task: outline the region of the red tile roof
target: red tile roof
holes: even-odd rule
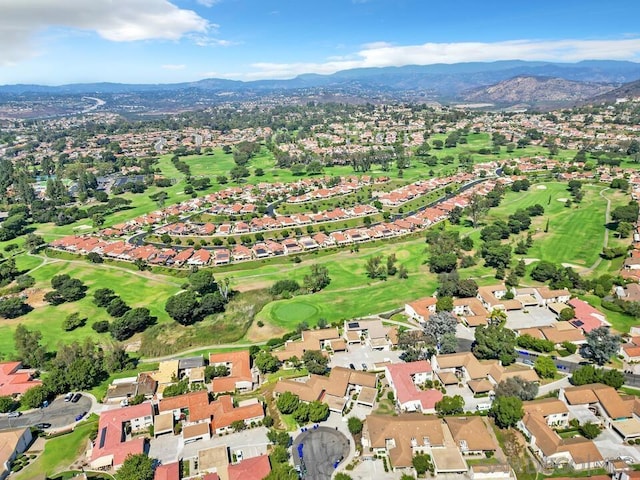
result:
[[[167,464],[158,466],[155,471],[154,480],[180,480],[179,471],[179,463],[177,462]]]
[[[0,396],[8,396],[22,394],[31,388],[41,385],[43,383],[38,380],[33,380],[30,372],[17,372],[22,366],[21,362],[7,362],[3,363],[0,363]]]
[[[237,464],[228,466],[228,474],[229,480],[263,480],[271,472],[271,468],[268,456],[266,455],[245,459]]]
[[[424,410],[435,409],[435,403],[441,400],[443,396],[441,392],[433,389],[424,391],[417,388],[413,381],[412,376],[418,373],[428,372],[432,372],[432,368],[429,362],[425,360],[415,362],[391,364],[385,367],[388,371],[396,388],[398,401],[402,404],[415,400],[419,400]]]
[[[253,378],[251,371],[250,357],[247,349],[241,351],[222,353],[211,353],[209,359],[210,365],[223,364],[230,364],[230,374],[226,377],[218,377],[213,379],[212,384],[212,389],[214,393],[227,392],[233,392],[236,388],[236,383],[241,381],[252,382]]]
[[[584,301],[573,297],[568,303],[575,309],[575,319],[570,321],[575,327],[580,328],[586,333],[587,333],[603,325],[602,319],[606,316],[601,312],[594,308]]]

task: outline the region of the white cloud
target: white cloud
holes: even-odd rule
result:
[[[211,7],[216,4],[220,2],[220,0],[196,0],[198,4],[202,5],[206,7]]]
[[[303,73],[331,74],[341,70],[357,68],[415,65],[425,65],[437,63],[480,62],[503,60],[529,60],[563,62],[572,62],[591,59],[603,59],[640,61],[640,38],[624,38],[615,40],[516,40],[490,43],[478,42],[443,43],[427,43],[419,45],[397,46],[384,42],[376,42],[363,45],[362,49],[354,54],[340,58],[332,57],[321,63],[281,63],[263,62],[251,64],[253,71],[243,74],[244,78],[249,80],[271,78],[291,78]]]
[[[2,13],[0,17],[0,65],[13,64],[33,55],[34,48],[31,42],[34,36],[50,27],[60,27],[90,31],[94,31],[104,39],[117,42],[159,39],[176,40],[191,32],[207,32],[210,23],[193,11],[179,8],[166,0],[1,0]]]
[[[186,68],[186,65],[184,64],[165,64],[161,66],[163,69],[170,70],[182,70]]]

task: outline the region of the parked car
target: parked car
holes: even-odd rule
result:
[[[51,427],[51,424],[49,423],[39,423],[33,426],[36,428],[42,430],[47,429]]]
[[[67,402],[71,401],[74,395],[74,393],[72,392],[70,392],[66,394],[64,398],[64,401]]]
[[[21,412],[17,411],[13,411],[9,413],[8,413],[7,417],[12,418],[19,417],[23,414]]]
[[[75,421],[80,421],[85,416],[87,412],[83,412],[81,413],[75,417]]]
[[[367,371],[368,369],[366,364],[364,363],[362,363],[362,369],[363,371]]]
[[[76,403],[82,398],[82,394],[81,393],[77,393],[72,397],[71,401],[72,403]]]
[[[351,370],[355,370],[356,368],[354,364],[352,362],[351,364],[350,362],[349,367]]]

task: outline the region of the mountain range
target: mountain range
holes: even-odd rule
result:
[[[234,99],[274,93],[294,93],[335,92],[363,97],[382,95],[403,99],[435,100],[444,102],[461,101],[487,101],[501,105],[523,103],[529,105],[567,103],[605,94],[624,84],[640,79],[640,63],[625,61],[608,61],[596,60],[566,63],[538,62],[512,60],[493,62],[477,62],[355,69],[340,71],[330,75],[304,74],[288,80],[260,80],[247,82],[215,78],[172,84],[143,84],[91,83],[54,86],[18,84],[0,86],[0,95],[16,98],[22,95],[47,95],[128,94],[162,96],[177,93],[211,97],[224,93],[232,93]]]

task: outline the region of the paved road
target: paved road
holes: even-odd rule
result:
[[[77,415],[84,412],[90,413],[92,409],[93,403],[91,398],[84,393],[82,397],[77,403],[64,402],[64,398],[60,397],[51,403],[49,407],[26,412],[19,417],[10,418],[3,414],[0,418],[0,430],[12,428],[32,426],[38,423],[51,423],[51,430],[64,427],[74,424]]]

